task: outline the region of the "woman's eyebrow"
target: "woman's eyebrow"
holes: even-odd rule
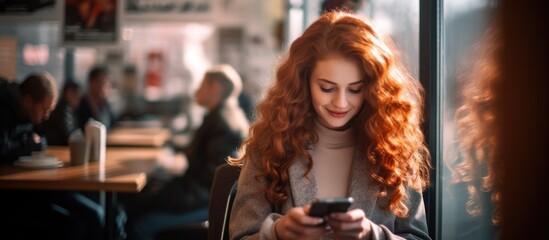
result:
[[[364,80],[358,80],[358,81],[348,84],[350,85],[355,85],[364,84]]]
[[[338,84],[334,82],[323,78],[319,78],[318,80],[329,84],[338,85]],[[354,85],[363,84],[364,82],[364,80],[358,80],[358,81],[348,84],[350,85]]]

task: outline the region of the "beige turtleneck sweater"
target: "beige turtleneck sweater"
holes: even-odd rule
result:
[[[314,172],[317,185],[318,198],[346,197],[348,193],[349,180],[353,158],[355,150],[355,141],[353,137],[353,127],[340,131],[330,129],[315,121],[315,129],[319,137],[319,141],[313,145],[313,153],[312,155]]]

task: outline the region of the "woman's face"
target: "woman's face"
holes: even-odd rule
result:
[[[337,56],[332,56],[317,62],[311,75],[310,84],[310,88],[313,106],[315,110],[317,118],[324,126],[335,129],[345,126],[360,110],[364,102],[363,89],[365,84],[359,67],[357,63],[348,59]]]

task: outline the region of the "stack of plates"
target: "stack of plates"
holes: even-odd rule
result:
[[[23,167],[38,168],[54,168],[63,166],[63,161],[60,161],[57,157],[53,156],[45,155],[34,155],[32,156],[26,156],[20,157],[16,162],[15,160],[14,165]]]

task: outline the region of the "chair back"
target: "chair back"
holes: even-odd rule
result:
[[[240,171],[239,167],[229,165],[226,163],[217,167],[214,177],[210,195],[209,207],[208,232],[208,240],[228,239],[228,231],[230,214],[233,202],[237,189],[237,182]]]

